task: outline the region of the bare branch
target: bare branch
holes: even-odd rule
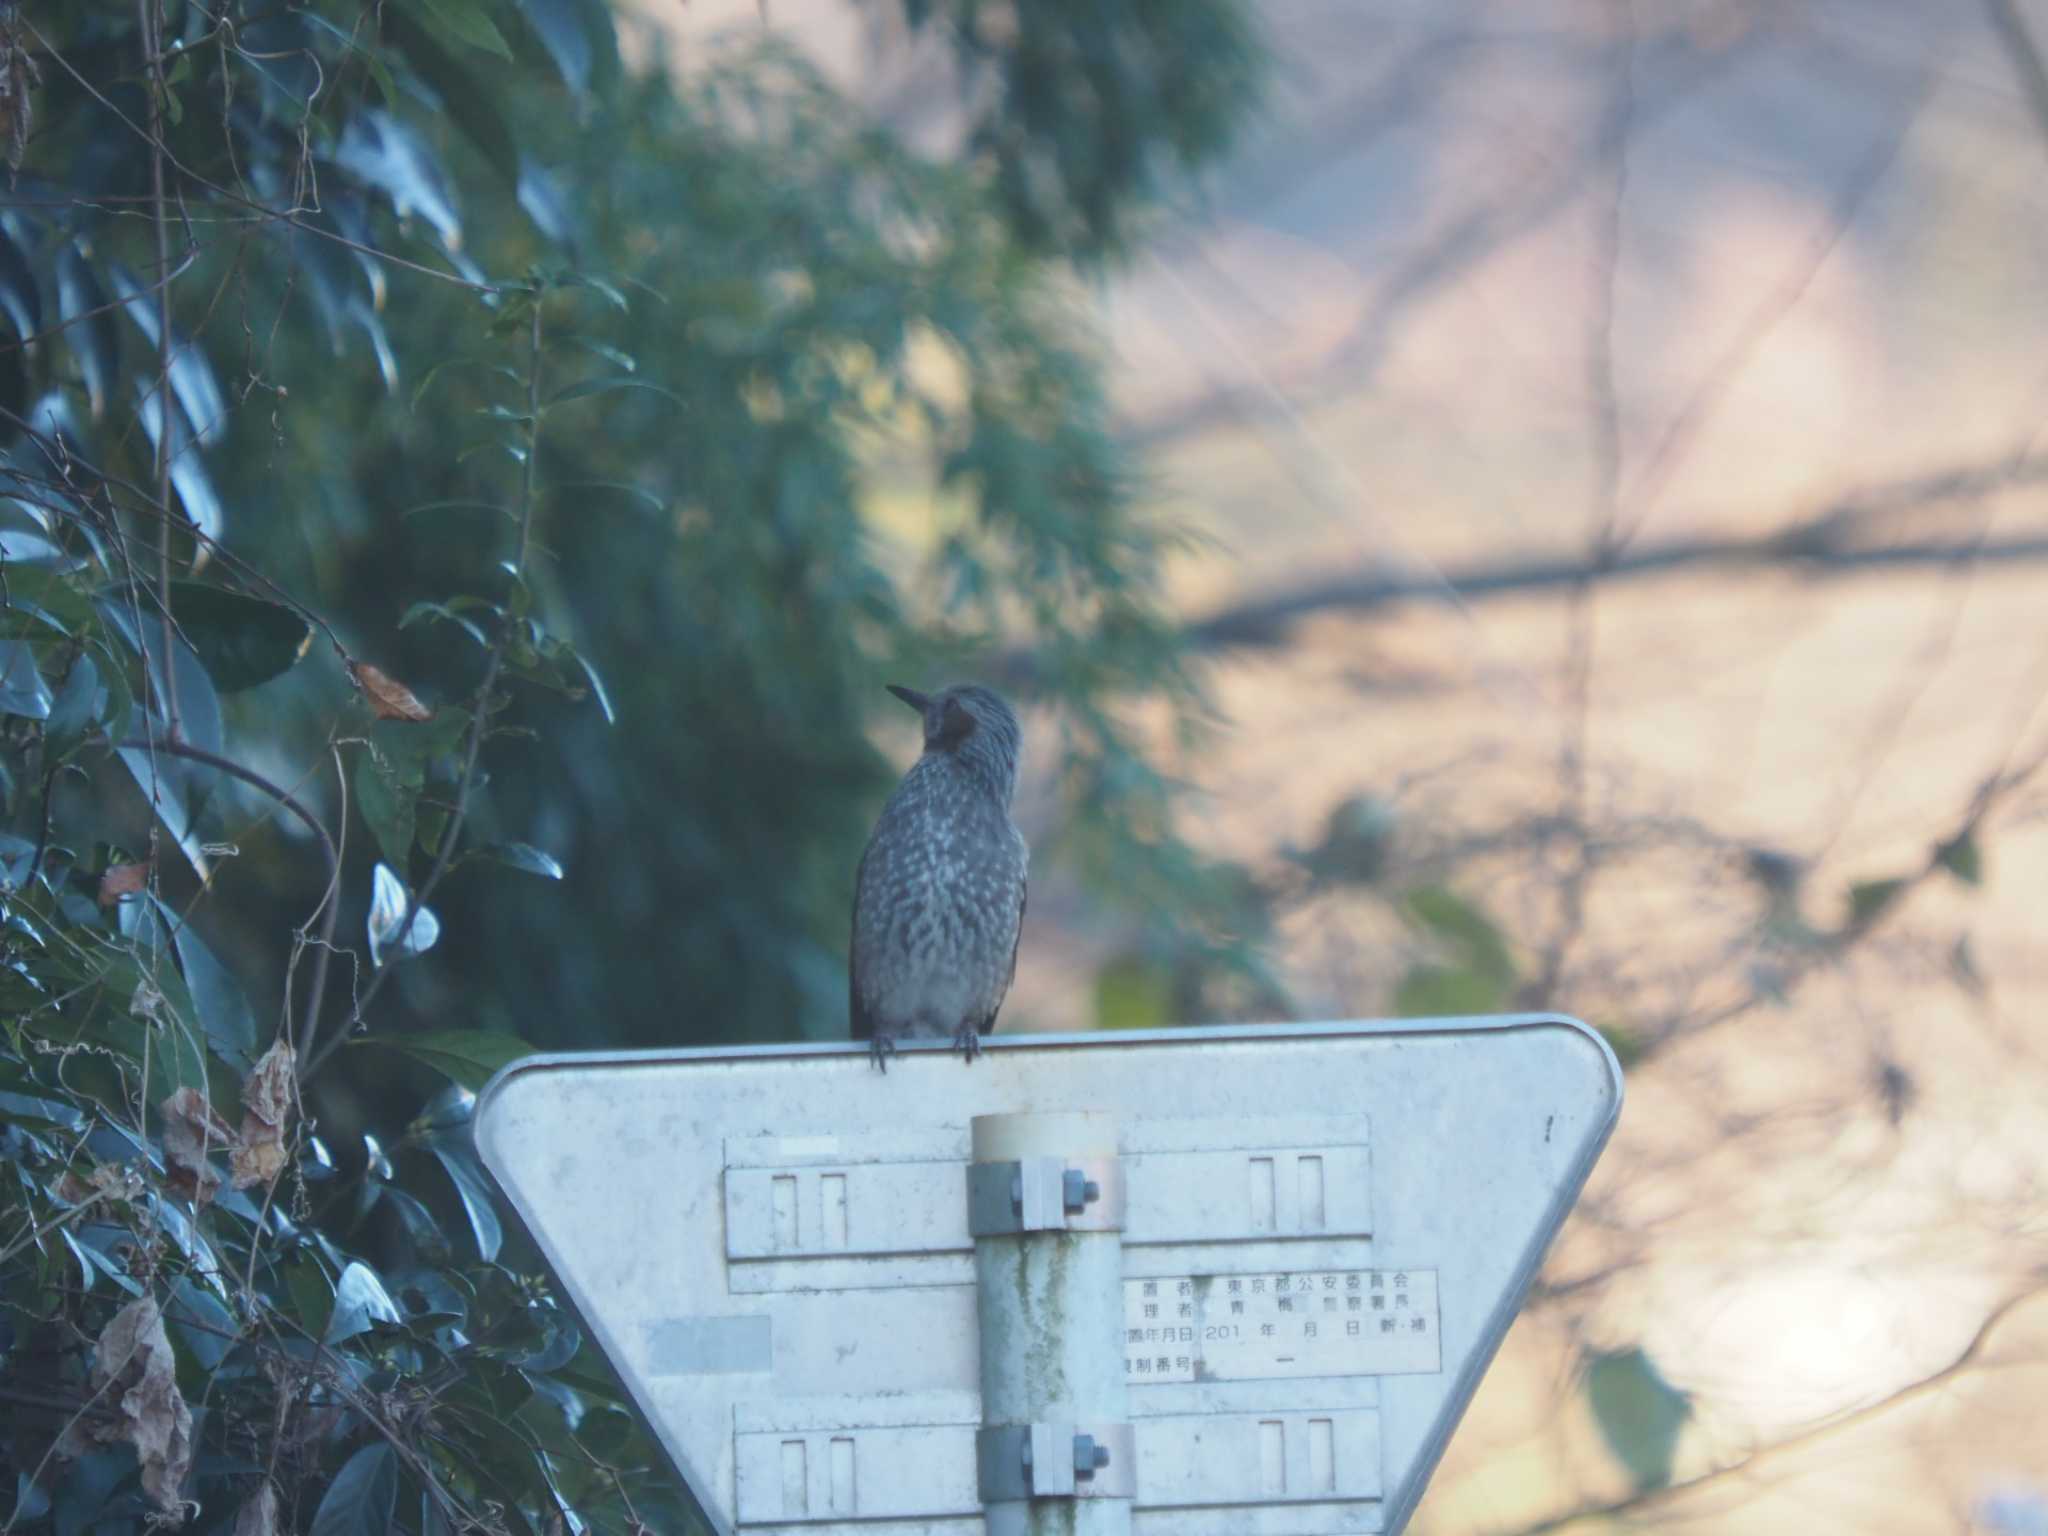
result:
[[[1512,1536],[1545,1536],[1586,1522],[1610,1521],[1664,1507],[1693,1492],[1717,1486],[1752,1473],[1794,1451],[1819,1443],[1931,1394],[1980,1363],[1993,1334],[2008,1317],[2024,1305],[2048,1293],[2048,1279],[2037,1273],[2024,1288],[1992,1307],[1960,1352],[1944,1366],[1877,1400],[1756,1449],[1734,1461],[1688,1479],[1565,1512],[1517,1529]]]
[[[1583,583],[1602,585],[1698,567],[1734,571],[1777,571],[1819,577],[1845,577],[1906,568],[1938,568],[1974,561],[1995,565],[2048,561],[2048,535],[2017,535],[2002,539],[1915,539],[1887,545],[1850,546],[1822,519],[1764,536],[1672,540],[1631,550],[1599,563],[1578,554],[1489,562],[1443,573],[1463,602],[1556,589],[1569,591]],[[1363,613],[1408,602],[1442,600],[1439,579],[1378,572],[1317,582],[1220,609],[1189,623],[1186,636],[1199,648],[1277,644],[1295,623],[1324,612]],[[1028,655],[1008,659],[1009,669],[1028,669]]]

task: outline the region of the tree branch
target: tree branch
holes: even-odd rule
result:
[[[1674,540],[1629,551],[1607,560],[1588,561],[1582,554],[1491,562],[1426,577],[1373,573],[1322,581],[1216,610],[1189,623],[1186,637],[1198,648],[1277,645],[1293,625],[1323,612],[1363,613],[1416,600],[1440,601],[1446,581],[1464,602],[1556,589],[1568,592],[1584,584],[1602,585],[1693,568],[1739,571],[1779,570],[1817,576],[1844,577],[1904,568],[1945,566],[1963,563],[2031,563],[2048,559],[2048,534],[1992,540],[1960,539],[1911,540],[1883,546],[1845,546],[1818,524],[1805,524],[1781,534],[1760,537]],[[1029,655],[1009,657],[1007,667],[1029,669]]]
[[[1977,1363],[1997,1327],[2018,1308],[2048,1292],[2043,1276],[2036,1274],[2031,1284],[1992,1307],[1961,1351],[1944,1366],[1873,1402],[1822,1422],[1692,1478],[1559,1514],[1518,1529],[1512,1536],[1546,1536],[1587,1521],[1612,1521],[1666,1505],[1683,1496],[1748,1473],[1793,1451],[1847,1431],[1935,1391]]]

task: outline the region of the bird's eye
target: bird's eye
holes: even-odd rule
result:
[[[947,700],[942,713],[939,740],[947,745],[955,745],[964,740],[977,728],[975,718],[956,700]]]

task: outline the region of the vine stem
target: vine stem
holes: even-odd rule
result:
[[[317,839],[326,865],[328,878],[319,911],[322,921],[312,985],[300,1031],[298,1049],[302,1053],[311,1042],[330,959],[339,907],[340,860],[334,840],[322,822],[293,793],[234,760],[181,741],[132,737],[116,743],[118,749],[167,754],[206,766],[250,785],[297,818]]]
[[[470,807],[482,742],[486,733],[493,692],[518,619],[506,613],[492,643],[481,683],[477,690],[453,806],[429,874],[409,901],[404,916],[388,943],[394,954],[401,952],[419,914],[449,872]],[[543,334],[541,304],[543,289],[530,290],[531,307],[524,429],[525,443],[516,510],[518,531],[513,569],[515,583],[524,584],[530,551],[539,431]],[[307,1029],[308,1052],[302,1056],[301,1083],[310,1078],[349,1037],[392,972],[392,964],[379,967],[356,1001],[345,1024],[316,1050],[310,1050],[312,1031]]]
[[[149,109],[154,244],[159,275],[170,271],[163,133],[164,100],[167,87],[162,68],[160,0],[136,0],[145,54],[145,67],[151,78]],[[158,419],[154,458],[155,492],[158,505],[168,509],[173,429],[173,406],[169,386],[173,350],[168,282],[161,282],[156,289],[157,373],[155,400]],[[183,737],[175,674],[175,626],[171,578],[172,523],[167,516],[160,522],[157,548],[159,596],[162,624],[162,670],[164,698],[160,700],[168,739],[174,743]]]

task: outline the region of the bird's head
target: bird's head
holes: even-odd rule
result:
[[[932,695],[892,683],[888,690],[922,715],[926,755],[943,753],[986,775],[1007,802],[1014,786],[1021,736],[1017,718],[1009,705],[993,691],[977,685],[954,685]]]

